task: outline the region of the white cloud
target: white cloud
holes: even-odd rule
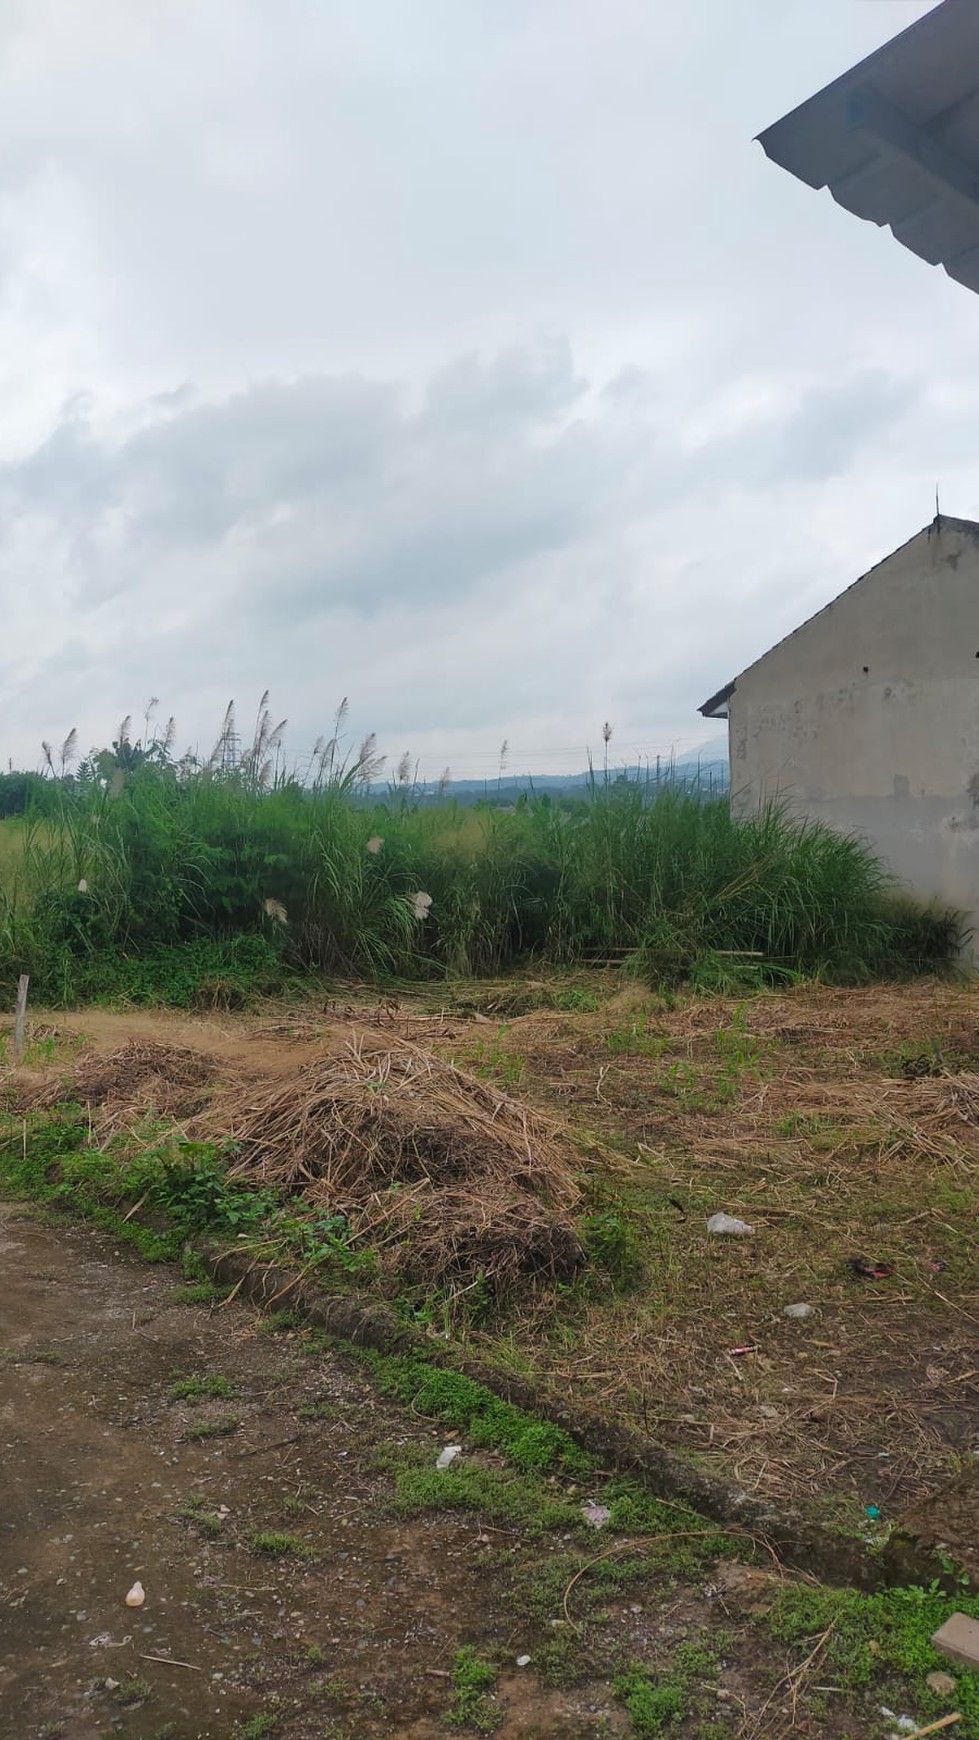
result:
[[[37,740],[77,723],[86,742],[154,692],[179,716],[182,741],[212,736],[230,693],[247,706],[270,683],[299,751],[349,692],[355,726],[461,772],[492,762],[505,735],[542,767],[581,752],[610,717],[623,753],[697,740],[703,696],[929,518],[936,474],[948,512],[979,512],[969,435],[979,371],[979,310],[973,297],[769,165],[751,135],[928,6],[821,8],[800,0],[651,8],[637,0],[550,4],[287,0],[272,10],[255,0],[36,1],[5,7],[0,29],[0,543],[4,754],[33,759]]]

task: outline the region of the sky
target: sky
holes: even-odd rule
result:
[[[177,747],[210,750],[231,697],[245,732],[265,689],[299,761],[347,696],[352,739],[373,731],[392,762],[408,751],[426,777],[496,774],[504,740],[511,771],[578,771],[610,723],[613,762],[719,741],[695,710],[707,696],[933,517],[937,481],[944,512],[979,518],[979,299],[767,161],[754,135],[929,9],[925,0],[316,0],[0,0],[0,765],[36,766],[41,738],[103,745],[130,712],[136,733],[150,696],[177,721]]]

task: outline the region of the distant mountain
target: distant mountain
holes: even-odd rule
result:
[[[573,797],[586,794],[593,784],[605,784],[604,768],[567,774],[525,774],[507,773],[497,777],[450,780],[443,785],[436,781],[419,781],[409,789],[415,799],[440,798],[465,804],[487,800],[497,804],[514,802],[519,796],[533,792]],[[708,750],[675,758],[661,757],[655,761],[608,768],[608,784],[624,780],[654,789],[658,785],[676,785],[701,790],[706,794],[723,793],[728,789],[728,760],[712,744]],[[371,795],[379,798],[390,794],[391,786],[379,781],[371,789]]]

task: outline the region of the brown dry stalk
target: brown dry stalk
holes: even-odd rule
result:
[[[194,1138],[238,1148],[229,1177],[293,1192],[324,1212],[344,1216],[353,1240],[371,1239],[389,1269],[418,1282],[470,1283],[480,1276],[497,1296],[537,1283],[571,1278],[585,1257],[571,1214],[581,1200],[581,1156],[561,1124],[423,1047],[386,1031],[355,1031],[341,1054],[320,1054],[247,1095],[239,1083],[219,1091],[191,1127]]]

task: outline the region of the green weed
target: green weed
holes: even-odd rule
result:
[[[715,1654],[696,1641],[688,1641],[677,1645],[668,1673],[659,1673],[639,1663],[632,1663],[613,1683],[614,1692],[625,1704],[638,1740],[652,1740],[671,1731],[690,1712],[703,1708],[704,1682],[716,1678],[717,1662]]]
[[[303,1327],[303,1320],[299,1314],[287,1309],[280,1309],[261,1318],[257,1325],[257,1332],[262,1335],[270,1336],[278,1334],[284,1334],[293,1332]]]
[[[126,1708],[133,1708],[143,1705],[153,1698],[153,1687],[147,1680],[137,1677],[130,1677],[121,1681],[112,1694],[115,1702]]]
[[[255,1715],[243,1723],[236,1724],[234,1731],[235,1740],[266,1740],[275,1733],[281,1718],[272,1712],[264,1712]]]
[[[192,1524],[200,1535],[210,1538],[216,1538],[224,1533],[224,1523],[221,1517],[207,1510],[205,1499],[200,1495],[192,1495],[176,1513],[179,1518]]]
[[[581,1450],[566,1431],[496,1397],[489,1389],[460,1373],[435,1367],[415,1358],[386,1355],[370,1350],[358,1350],[358,1357],[367,1365],[379,1389],[411,1405],[415,1413],[449,1421],[468,1444],[499,1451],[521,1471],[584,1473],[594,1466],[594,1460]]]
[[[2,1356],[5,1362],[12,1365],[27,1364],[39,1364],[57,1367],[64,1363],[64,1355],[56,1348],[40,1348],[18,1352],[12,1350],[4,1352]]]
[[[0,1191],[32,1199],[89,1220],[129,1244],[148,1262],[182,1260],[186,1276],[199,1284],[208,1280],[199,1257],[187,1249],[187,1240],[232,1239],[255,1259],[293,1263],[306,1270],[331,1265],[347,1274],[371,1274],[377,1259],[372,1251],[350,1249],[347,1220],[284,1199],[275,1191],[244,1186],[227,1177],[227,1158],[211,1145],[187,1142],[148,1126],[141,1146],[113,1142],[105,1148],[90,1148],[90,1129],[74,1107],[67,1105],[24,1119],[0,1116]],[[154,1217],[154,1226],[144,1226],[132,1211],[137,1208]],[[204,1301],[221,1293],[195,1291],[189,1298]],[[277,1328],[282,1319],[267,1320]]]
[[[310,1550],[303,1541],[295,1535],[287,1532],[266,1530],[255,1533],[249,1538],[249,1545],[254,1552],[271,1557],[282,1557],[291,1555],[308,1556]]]
[[[523,1080],[526,1066],[523,1057],[504,1044],[508,1029],[504,1024],[495,1040],[491,1043],[478,1042],[474,1048],[472,1066],[474,1073],[492,1080],[511,1090],[518,1088]]]
[[[461,1458],[444,1470],[437,1470],[429,1459],[422,1465],[408,1463],[397,1470],[392,1508],[397,1514],[410,1515],[433,1510],[468,1511],[535,1536],[550,1529],[581,1527],[580,1508],[551,1493],[533,1478],[510,1474]]]
[[[187,1401],[194,1403],[203,1399],[216,1397],[224,1399],[232,1397],[236,1392],[236,1387],[232,1380],[220,1374],[194,1375],[178,1380],[171,1385],[169,1396],[171,1401]]]
[[[790,1585],[781,1590],[767,1621],[775,1639],[807,1651],[825,1634],[824,1671],[854,1694],[871,1689],[876,1700],[896,1707],[911,1696],[923,1723],[944,1713],[941,1698],[927,1687],[927,1674],[948,1666],[931,1645],[931,1636],[956,1610],[979,1620],[979,1596],[960,1591],[951,1597],[937,1587],[892,1589],[868,1595],[852,1590]],[[958,1678],[955,1706],[963,1715],[962,1727],[957,1730],[966,1740],[979,1736],[979,1676],[964,1672]]]
[[[315,1421],[334,1420],[341,1416],[341,1411],[335,1402],[310,1400],[301,1404],[297,1410],[298,1417],[305,1421]]]
[[[471,1648],[465,1647],[456,1652],[452,1669],[452,1696],[445,1720],[453,1726],[474,1728],[481,1733],[491,1733],[503,1720],[502,1711],[488,1699],[488,1694],[495,1681],[495,1670]]]
[[[745,1011],[739,1007],[735,1012],[729,1025],[718,1030],[714,1038],[714,1048],[721,1059],[724,1076],[736,1082],[746,1073],[756,1068],[763,1054],[763,1043],[748,1031]]]
[[[834,1134],[838,1133],[838,1127],[832,1119],[818,1113],[805,1113],[793,1111],[779,1117],[773,1124],[774,1134],[784,1137],[799,1136],[812,1139],[823,1136],[827,1133]]]
[[[172,1298],[172,1303],[188,1306],[199,1306],[219,1303],[228,1296],[229,1288],[220,1286],[209,1280],[202,1280],[175,1289]]]
[[[618,1023],[603,1035],[603,1045],[612,1053],[618,1055],[641,1055],[653,1058],[661,1057],[670,1044],[669,1037],[661,1033],[644,1017],[631,1017]]]
[[[959,1066],[956,1058],[948,1052],[945,1043],[939,1040],[923,1040],[919,1041],[904,1041],[897,1047],[881,1054],[878,1061],[885,1074],[905,1079],[940,1076]]]
[[[188,1427],[183,1434],[184,1440],[190,1442],[207,1440],[231,1435],[239,1428],[241,1421],[236,1415],[224,1414],[211,1419],[199,1421]]]
[[[550,999],[551,1006],[556,1011],[579,1014],[597,1012],[601,1007],[601,1000],[594,994],[577,987],[572,987],[567,989],[553,992]]]
[[[597,1270],[608,1276],[618,1289],[626,1289],[637,1284],[643,1273],[642,1241],[638,1225],[621,1207],[604,1207],[579,1220],[579,1229],[592,1271]]]

